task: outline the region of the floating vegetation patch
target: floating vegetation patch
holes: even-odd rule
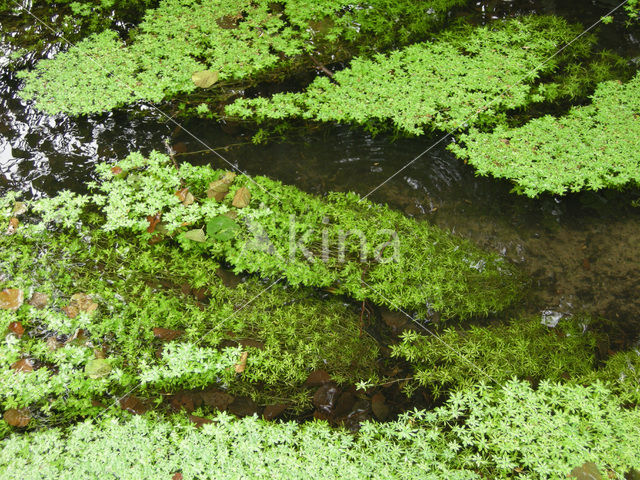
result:
[[[463,128],[469,125],[490,126],[496,124],[505,112],[546,98],[532,87],[541,76],[555,71],[569,60],[587,56],[595,39],[589,36],[572,47],[570,54],[565,52],[544,62],[562,46],[581,32],[582,28],[555,17],[533,16],[495,22],[483,27],[465,26],[437,34],[434,41],[415,44],[399,50],[369,58],[354,58],[349,67],[336,73],[333,78],[319,77],[304,92],[276,94],[269,98],[238,99],[226,109],[227,114],[264,121],[296,117],[324,122],[333,121],[362,125],[373,130],[390,123],[399,131],[418,135],[433,129],[445,130]]]
[[[600,84],[592,98],[591,104],[572,108],[566,115],[558,117],[547,116],[533,120],[518,128],[497,127],[491,134],[473,130],[461,137],[462,144],[450,147],[454,152],[474,166],[479,174],[511,179],[516,185],[514,190],[532,197],[542,193],[561,194],[583,190],[599,190],[605,188],[620,188],[630,183],[637,184],[640,179],[640,160],[637,154],[640,147],[640,75],[636,75],[631,81],[624,83],[613,81]]]

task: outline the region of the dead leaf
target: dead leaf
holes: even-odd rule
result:
[[[120,399],[120,405],[122,409],[127,411],[132,414],[136,415],[140,415],[146,413],[149,409],[149,405],[144,400],[132,395],[125,398]]]
[[[193,73],[191,78],[193,82],[197,87],[206,89],[212,87],[218,80],[219,75],[217,71],[205,70]]]
[[[69,305],[61,309],[66,313],[69,318],[76,318],[81,312],[87,313],[91,313],[98,308],[98,304],[93,301],[90,296],[84,293],[77,293],[71,296]]]
[[[172,480],[183,480],[183,476],[182,473],[178,472],[175,472],[172,477]]]
[[[171,341],[179,337],[184,334],[184,331],[178,330],[173,330],[165,328],[160,327],[156,327],[152,329],[155,338],[157,338],[163,341]]]
[[[158,223],[160,222],[162,214],[163,213],[159,212],[154,216],[147,216],[147,219],[149,223],[149,227],[147,228],[147,232],[152,234],[155,230]]]
[[[68,317],[69,318],[73,319],[77,317],[79,313],[79,311],[77,307],[73,305],[69,305],[67,306],[62,308],[62,310]]]
[[[189,188],[185,186],[185,188],[178,190],[175,194],[183,205],[187,206],[193,204],[195,201],[195,197],[189,192]]]
[[[32,360],[28,359],[22,359],[18,361],[13,363],[10,368],[18,372],[26,372],[24,373],[32,372],[34,369]]]
[[[15,217],[16,216],[26,213],[27,209],[27,207],[25,203],[21,202],[16,202],[15,201],[14,206],[12,213]]]
[[[23,326],[22,326],[21,322],[17,321],[13,322],[11,322],[8,327],[8,329],[12,332],[19,338],[21,338],[25,331]]]
[[[314,387],[323,385],[323,384],[331,382],[331,378],[329,374],[324,370],[316,370],[311,372],[308,377],[304,383],[304,386]]]
[[[10,288],[12,289],[3,289],[0,293],[0,309],[16,311],[23,303],[24,299],[24,295],[22,290],[18,289]]]
[[[209,407],[219,409],[217,410],[223,411],[227,409],[230,404],[234,402],[235,397],[221,390],[213,389],[202,392],[202,399],[205,405]]]
[[[47,339],[46,343],[48,350],[53,351],[57,350],[58,349],[62,346],[60,342],[58,341],[56,337],[53,336],[48,338]]]
[[[282,404],[275,404],[271,405],[267,405],[263,412],[263,420],[272,420],[282,414],[286,409],[288,405]]]
[[[371,400],[371,407],[374,414],[378,420],[383,421],[387,418],[390,412],[390,407],[386,403],[386,399],[382,393],[376,393]]]
[[[250,191],[249,191],[248,187],[242,187],[237,190],[232,201],[232,205],[237,208],[243,208],[249,205],[251,197]]]
[[[213,423],[214,422],[210,419],[193,415],[190,414],[188,417],[190,421],[194,423],[198,429],[199,428],[200,428],[205,424]],[[179,477],[182,478],[182,476]]]
[[[248,352],[244,351],[241,355],[239,361],[235,366],[234,368],[236,373],[242,373],[246,369],[246,365],[248,356]]]
[[[111,173],[114,175],[118,175],[122,173],[123,171],[123,169],[119,166],[117,165],[111,168]]]
[[[19,225],[19,219],[15,217],[11,217],[7,231],[5,233],[8,235],[14,235]]]
[[[37,309],[42,309],[47,306],[50,297],[46,294],[38,292],[35,292],[29,300],[28,303],[32,306]]]
[[[12,408],[4,412],[3,418],[9,425],[22,428],[27,426],[31,419],[30,412],[28,408],[24,408],[18,409]]]

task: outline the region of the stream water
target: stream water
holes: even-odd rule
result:
[[[630,205],[640,191],[604,192],[532,199],[511,195],[508,182],[476,177],[472,168],[463,164],[447,151],[443,142],[375,191],[370,199],[387,203],[413,217],[425,219],[498,253],[520,266],[531,278],[531,292],[517,310],[541,315],[545,309],[564,314],[586,312],[612,320],[612,334],[618,346],[637,340],[640,328],[640,209]],[[203,151],[203,146],[182,130],[165,121],[156,111],[140,106],[103,115],[75,118],[45,115],[16,96],[21,83],[14,72],[58,51],[55,42],[46,43],[39,52],[30,53],[15,61],[8,59],[23,37],[46,33],[7,14],[0,18],[2,37],[0,44],[0,194],[8,190],[21,190],[32,196],[51,195],[62,189],[82,190],[82,185],[91,178],[95,162],[116,161],[132,151],[164,150],[166,138],[179,149],[181,160],[227,167],[217,156]],[[433,144],[439,137],[393,140],[382,136],[374,137],[354,128],[331,126],[283,142],[257,146],[250,143],[250,133],[211,121],[191,120],[183,126],[245,172],[266,175],[320,195],[331,190],[350,190],[365,195]],[[556,13],[589,26],[614,6],[606,2],[505,1],[489,0],[477,3],[460,12],[476,21],[525,13]],[[599,31],[602,44],[631,59],[640,55],[640,38],[624,27],[619,18]],[[8,43],[8,36],[19,38]]]

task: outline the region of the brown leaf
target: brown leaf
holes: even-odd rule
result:
[[[197,428],[200,428],[205,424],[213,423],[214,422],[210,419],[193,415],[189,414],[191,415],[188,415],[188,419],[195,424],[196,424]],[[182,478],[182,476],[179,477]]]
[[[266,406],[263,412],[263,420],[272,420],[282,414],[286,409],[288,405],[282,404],[275,404]]]
[[[236,373],[241,373],[245,371],[248,356],[248,352],[244,351],[241,355],[239,361],[235,366],[234,368]]]
[[[72,343],[79,346],[84,344],[87,339],[86,338],[85,333],[83,329],[77,329],[72,336],[67,339],[65,343],[68,344]]]
[[[210,183],[208,188],[207,193],[208,198],[214,198],[216,201],[221,202],[229,191],[229,187],[233,181],[236,176],[236,174],[232,172],[225,172],[222,178]]]
[[[10,219],[8,228],[6,232],[7,235],[14,235],[19,225],[19,219],[15,217],[11,217]]]
[[[24,298],[23,290],[12,288],[9,289],[3,289],[0,293],[0,309],[9,310],[15,311],[23,304]]]
[[[182,473],[178,472],[175,472],[172,477],[172,480],[183,480],[183,476]]]
[[[46,344],[49,351],[54,351],[58,349],[62,346],[55,336],[54,336],[47,338]]]
[[[123,169],[119,166],[117,165],[111,168],[111,173],[114,175],[118,175],[122,173],[123,171]]]
[[[29,300],[28,303],[32,306],[37,309],[42,309],[47,306],[50,297],[46,294],[38,292],[35,292]]]
[[[145,413],[150,409],[146,402],[135,396],[129,396],[120,400],[120,405],[122,409],[127,411],[135,415],[140,415]]]
[[[582,465],[573,469],[570,474],[571,477],[575,477],[579,480],[601,480],[602,476],[597,466],[592,462],[587,462]]]
[[[237,208],[243,208],[249,205],[251,197],[250,191],[249,191],[248,187],[242,187],[237,190],[232,201],[232,205]]]
[[[154,327],[152,330],[155,338],[157,338],[163,341],[171,341],[179,337],[185,333],[181,330],[173,330],[165,328],[159,327]]]
[[[175,194],[183,205],[187,206],[193,204],[195,200],[195,197],[189,192],[189,188],[185,186],[185,188],[178,190]]]
[[[11,322],[8,327],[9,330],[15,334],[19,338],[21,338],[24,333],[24,328],[21,323],[22,322],[16,321],[15,322]]]
[[[34,369],[32,360],[28,359],[22,359],[16,362],[15,362],[11,365],[11,369],[15,370],[18,372],[26,372],[24,373],[32,372]]]
[[[214,389],[202,392],[202,399],[205,405],[209,407],[219,409],[217,410],[223,411],[227,409],[230,404],[234,402],[235,397],[221,390]]]
[[[94,311],[98,308],[98,304],[94,302],[90,296],[85,293],[77,293],[72,295],[70,300],[70,305],[76,308],[78,312],[92,313]]]
[[[329,374],[324,370],[316,370],[311,372],[303,385],[313,387],[324,385],[323,384],[331,382],[331,378]]]
[[[371,400],[371,407],[373,412],[377,419],[382,421],[386,419],[390,412],[390,407],[386,403],[386,399],[382,393],[376,393]]]
[[[154,216],[147,216],[147,219],[149,223],[149,227],[147,228],[147,232],[152,234],[155,230],[158,223],[160,222],[162,214],[163,213],[159,212]]]
[[[62,308],[62,310],[68,317],[69,318],[73,319],[77,317],[79,313],[79,311],[77,307],[71,304],[67,306]]]
[[[3,416],[5,421],[10,425],[16,427],[22,428],[27,426],[31,419],[30,412],[28,408],[24,408],[18,409],[12,408],[5,411]]]

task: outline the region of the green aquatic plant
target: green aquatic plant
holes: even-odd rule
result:
[[[556,117],[548,115],[531,121],[517,128],[497,127],[493,132],[487,133],[472,129],[469,133],[460,137],[461,143],[450,146],[452,151],[475,167],[478,174],[510,179],[515,183],[514,191],[533,197],[543,193],[562,194],[584,190],[599,190],[605,188],[620,188],[629,184],[636,184],[640,178],[640,162],[636,153],[640,147],[640,74],[626,83],[616,81],[604,82],[598,86],[589,105],[574,107],[564,116]]]
[[[458,329],[450,327],[438,333],[439,337],[426,336],[414,331],[406,331],[402,336],[402,342],[392,346],[392,356],[406,359],[414,370],[414,380],[418,385],[426,387],[438,396],[454,390],[470,388],[474,384],[489,378],[500,383],[515,377],[538,382],[542,380],[557,381],[581,379],[595,370],[598,335],[583,328],[589,321],[578,318],[563,319],[555,328],[550,328],[541,323],[540,318],[529,318],[502,323]]]
[[[52,59],[41,61],[33,71],[23,73],[27,83],[21,95],[27,99],[36,99],[38,107],[49,113],[83,114],[106,111],[139,100],[155,102],[181,94],[190,94],[199,89],[192,79],[193,73],[205,71],[215,72],[221,85],[247,85],[273,77],[287,76],[302,65],[313,68],[314,64],[309,55],[349,57],[347,45],[357,41],[370,48],[395,41],[405,41],[441,22],[444,13],[465,0],[436,0],[418,3],[407,1],[372,0],[362,5],[332,1],[287,0],[282,2],[222,0],[162,0],[156,9],[148,10],[142,21],[127,43],[123,42],[115,31],[107,30],[89,37]],[[223,93],[214,84],[214,95]]]
[[[178,416],[168,419],[136,417],[126,420],[105,418],[98,422],[86,421],[64,429],[55,428],[37,432],[14,433],[1,441],[0,475],[8,480],[87,478],[96,479],[110,475],[140,478],[163,478],[206,479],[232,479],[267,475],[271,478],[421,478],[435,480],[497,478],[521,478],[538,479],[565,478],[588,463],[604,478],[623,479],[628,470],[640,468],[640,411],[623,408],[618,399],[599,383],[590,387],[560,385],[544,382],[536,391],[524,382],[510,381],[502,389],[481,385],[459,393],[433,411],[414,411],[388,423],[364,422],[357,435],[330,428],[325,422],[293,423],[270,423],[256,418],[234,419],[224,413],[215,416],[199,430]]]
[[[176,169],[165,154],[153,153],[146,158],[139,154],[132,154],[117,165],[115,173],[109,164],[97,167],[102,181],[91,186],[95,191],[92,200],[104,214],[103,230],[131,230],[145,240],[174,238],[186,249],[207,252],[231,264],[237,272],[249,272],[272,278],[284,277],[290,284],[326,288],[335,293],[344,293],[357,300],[367,299],[394,309],[405,308],[427,316],[439,311],[444,317],[482,315],[503,309],[519,296],[521,281],[514,268],[496,255],[483,252],[472,244],[425,222],[414,221],[387,207],[362,200],[356,194],[331,193],[322,199],[264,177],[251,177],[185,164]],[[193,197],[190,202],[182,201],[176,193],[187,188]],[[241,207],[235,206],[241,192],[248,195],[247,204]]]
[[[221,269],[214,259],[169,243],[151,245],[102,230],[84,215],[83,224],[51,231],[42,229],[39,223],[21,224],[13,235],[0,235],[0,247],[4,253],[0,263],[0,289],[20,289],[26,302],[14,310],[0,309],[0,328],[9,332],[0,348],[0,404],[4,409],[28,408],[37,419],[35,425],[57,423],[103,411],[131,389],[152,401],[160,401],[164,395],[183,389],[199,389],[213,386],[224,387],[233,395],[251,395],[264,404],[277,399],[295,410],[310,403],[304,383],[311,371],[322,368],[338,383],[352,383],[375,375],[376,344],[368,337],[360,337],[359,313],[336,298],[321,299],[316,292],[271,284],[266,296],[263,291],[268,285],[252,278],[243,280]],[[0,211],[10,217],[15,202],[15,194],[2,198]],[[233,371],[244,351],[246,355],[243,372]],[[41,202],[32,202],[30,211],[36,211]],[[34,301],[45,294],[48,300]]]
[[[551,74],[567,62],[586,57],[596,38],[587,36],[559,55],[551,57],[562,46],[579,34],[582,28],[555,17],[531,16],[504,21],[493,22],[483,27],[464,26],[438,33],[432,41],[415,44],[388,54],[380,54],[370,58],[355,58],[348,67],[336,73],[331,80],[324,77],[318,78],[301,93],[278,93],[270,97],[240,98],[226,108],[226,114],[263,121],[295,117],[323,122],[332,121],[362,125],[373,130],[390,123],[401,132],[419,134],[435,129],[445,130],[465,128],[469,125],[489,126],[495,124],[506,111],[522,107],[545,98],[532,87],[541,76]]]

